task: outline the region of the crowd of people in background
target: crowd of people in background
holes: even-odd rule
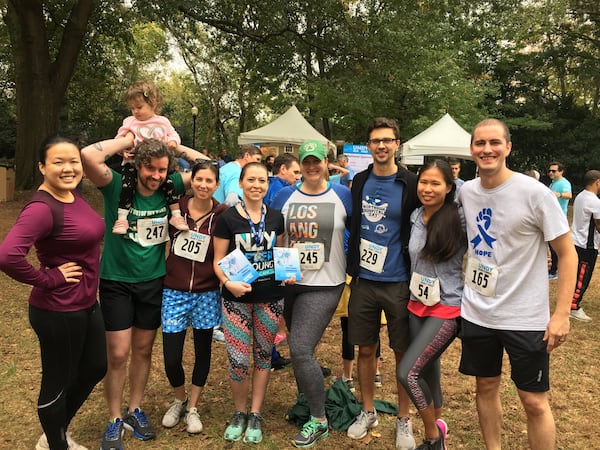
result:
[[[296,448],[310,448],[329,435],[324,372],[314,354],[345,292],[344,367],[354,359],[354,346],[358,347],[357,371],[362,409],[346,430],[350,439],[361,440],[379,424],[375,402],[380,346],[388,344],[395,357],[397,404],[394,445],[399,450],[445,450],[449,425],[444,421],[440,357],[457,336],[462,344],[459,372],[475,377],[477,410],[484,444],[488,449],[500,449],[502,426],[500,388],[503,354],[509,354],[512,378],[526,414],[529,444],[532,449],[555,448],[556,430],[549,399],[549,354],[568,339],[569,318],[590,322],[581,304],[593,272],[600,242],[600,171],[590,170],[584,176],[585,189],[574,198],[572,232],[567,219],[567,207],[574,194],[560,162],[552,162],[548,168],[549,186],[507,168],[506,160],[513,148],[508,127],[497,119],[486,119],[474,127],[469,148],[479,176],[466,182],[460,178],[460,160],[431,159],[414,174],[397,161],[400,131],[394,119],[373,118],[366,132],[366,143],[373,160],[366,170],[355,173],[346,155],[332,156],[321,141],[305,141],[295,154],[265,155],[254,145],[242,145],[233,159],[223,150],[217,158],[184,146],[167,118],[160,116],[160,96],[151,83],[132,86],[125,98],[133,116],[126,118],[116,137],[78,149],[72,141],[57,136],[43,143],[38,166],[44,180],[0,246],[0,268],[13,278],[33,286],[29,300],[29,320],[39,339],[42,373],[37,411],[43,431],[35,449],[85,449],[74,441],[68,425],[97,383],[102,380],[108,415],[100,450],[122,450],[125,429],[144,442],[158,435],[143,406],[157,329],[161,328],[165,375],[173,391],[161,425],[172,429],[183,417],[188,434],[202,433],[202,393],[210,373],[214,329],[222,330],[227,354],[233,414],[222,436],[227,441],[262,442],[262,411],[272,366],[292,364],[298,392],[307,401],[310,417],[289,440]],[[302,276],[276,280],[273,255],[276,247],[297,248]],[[238,251],[258,273],[252,281],[233,280],[220,263]],[[104,196],[104,220],[97,215],[75,189],[84,173]],[[186,383],[183,355],[186,333],[192,327],[194,354],[190,383]],[[423,423],[422,444],[416,444],[410,412],[412,403]],[[552,314],[549,307],[549,280],[557,280],[557,301]],[[25,260],[30,247],[38,249],[39,270]],[[291,360],[280,356],[276,344],[286,338]],[[106,162],[117,153],[124,159],[121,169],[110,168]],[[352,365],[344,373],[344,386],[353,390]],[[379,341],[383,314],[390,342]],[[129,382],[128,397],[124,403],[125,383]]]

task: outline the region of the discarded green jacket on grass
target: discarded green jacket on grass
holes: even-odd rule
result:
[[[325,409],[329,425],[332,429],[345,432],[354,421],[361,411],[362,405],[356,398],[342,380],[338,378],[326,392]],[[303,394],[299,394],[298,398],[296,402],[287,413],[286,418],[289,422],[293,423],[300,427],[310,419],[310,411],[306,400]],[[374,405],[378,413],[384,413],[396,415],[398,411],[396,405],[387,401],[375,400]]]

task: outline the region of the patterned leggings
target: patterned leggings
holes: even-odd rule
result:
[[[255,370],[270,370],[271,364],[271,354],[281,314],[283,309],[283,300],[279,300],[269,303],[242,303],[223,299],[223,328],[230,369],[230,376],[233,381],[244,381],[248,376],[250,361],[250,351],[252,348]],[[253,342],[251,347],[251,334]]]
[[[443,404],[440,379],[441,378],[440,357],[457,335],[457,319],[444,319],[433,317],[418,317],[411,313],[409,317],[409,325],[411,342],[399,365],[397,375],[399,381],[404,387],[416,407],[420,411],[427,409],[428,405],[433,401],[435,409],[441,408]]]

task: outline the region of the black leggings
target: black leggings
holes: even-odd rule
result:
[[[30,323],[38,337],[41,355],[42,377],[38,403],[38,416],[43,429],[47,437],[50,449],[67,449],[66,432],[71,420],[99,381],[104,377],[107,367],[105,331],[101,310],[97,304],[84,310],[73,312],[57,312],[40,309],[30,305],[29,310]]]
[[[578,256],[578,268],[576,285],[572,301],[571,309],[575,310],[580,308],[580,304],[586,291],[589,286],[596,263],[598,252],[595,248],[586,249],[575,246]]]
[[[182,386],[185,382],[185,375],[182,363],[183,353],[186,331],[176,333],[163,333],[163,351],[165,370],[168,379],[172,387],[177,387]],[[212,345],[213,328],[210,329],[193,329],[194,345],[194,352],[195,356],[192,380],[192,385],[203,387],[206,382],[210,368]]]

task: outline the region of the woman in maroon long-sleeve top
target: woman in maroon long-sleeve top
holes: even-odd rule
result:
[[[67,430],[71,420],[97,383],[102,379],[106,371],[106,347],[102,315],[96,299],[101,241],[105,228],[103,220],[83,199],[75,189],[82,178],[83,172],[79,150],[72,140],[57,136],[46,140],[40,148],[39,169],[43,176],[42,184],[21,212],[16,222],[0,246],[0,269],[16,280],[33,286],[29,299],[29,321],[38,337],[41,355],[42,377],[38,403],[38,415],[44,432],[36,446],[37,450],[47,449],[56,450],[83,448],[74,442]],[[34,245],[40,265],[37,269],[27,261],[26,255]]]

